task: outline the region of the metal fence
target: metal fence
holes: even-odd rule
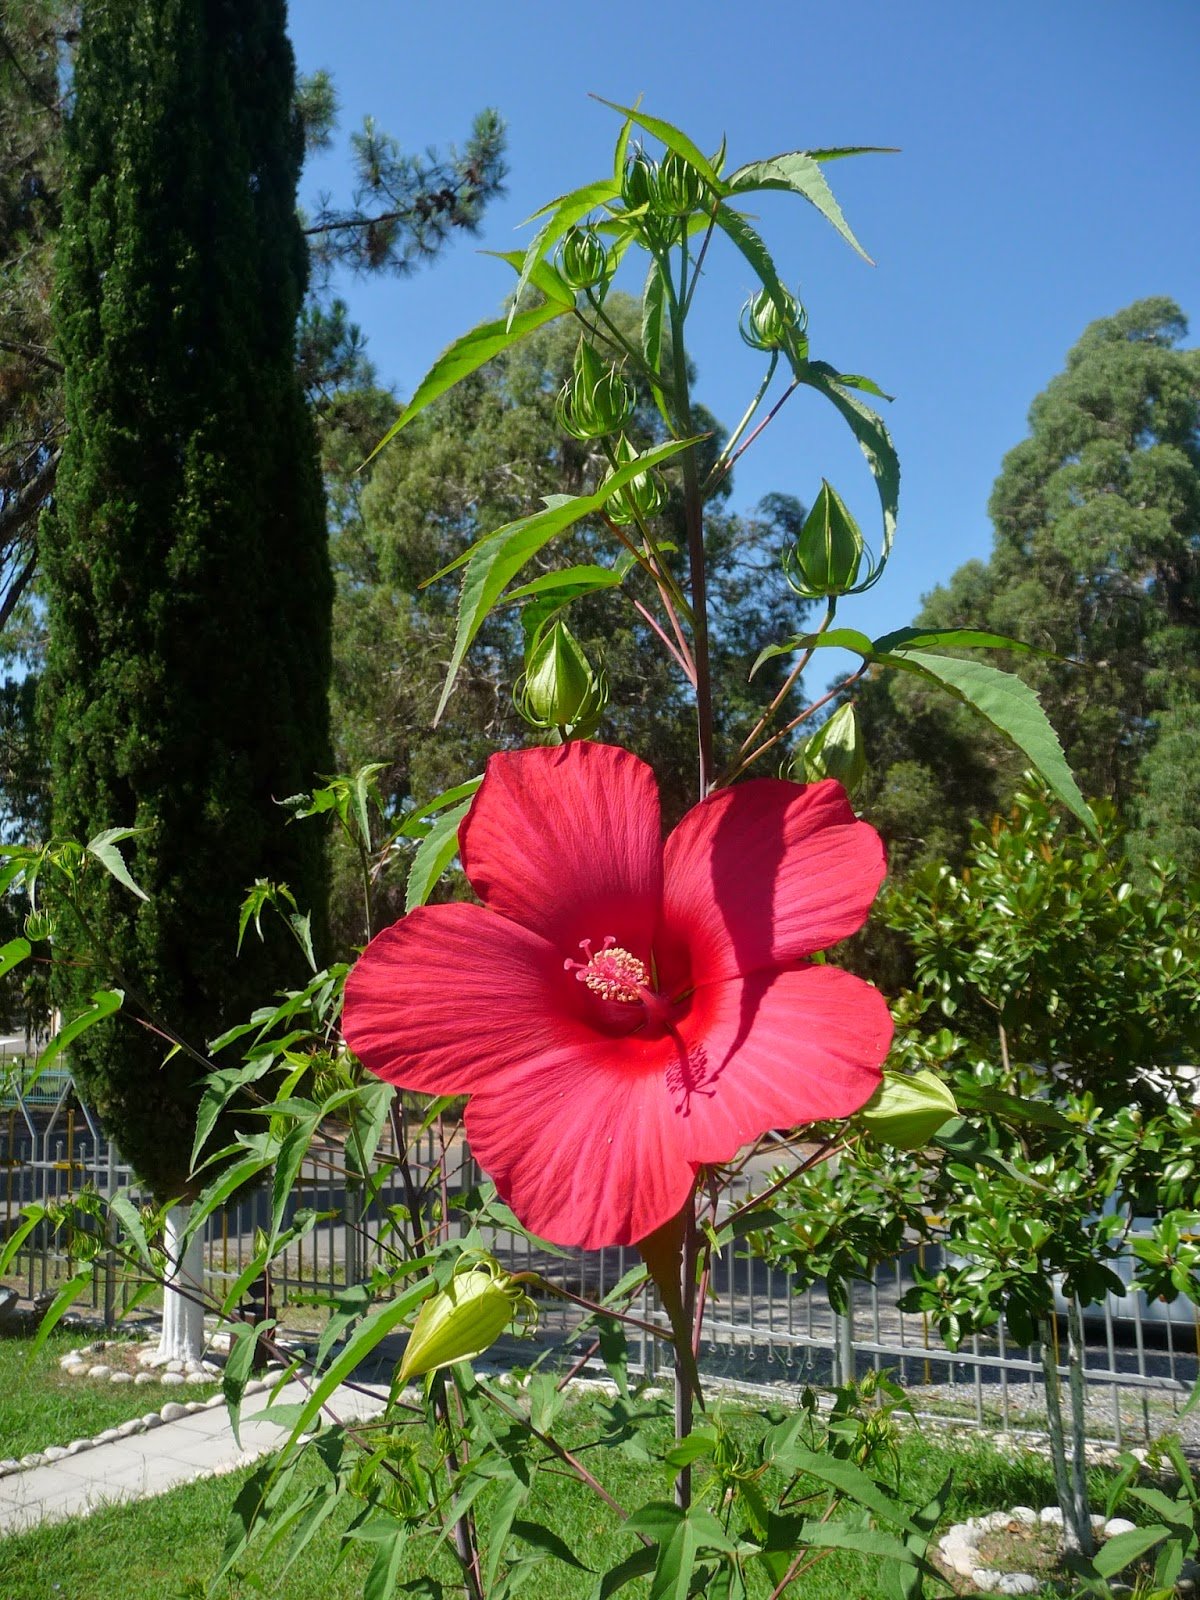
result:
[[[871,1368],[893,1370],[919,1408],[1006,1430],[1037,1429],[1044,1412],[1040,1351],[1014,1346],[1003,1322],[953,1352],[944,1348],[928,1318],[898,1310],[915,1264],[936,1265],[916,1250],[877,1270],[872,1281],[855,1286],[848,1315],[838,1316],[819,1287],[797,1294],[787,1276],[731,1244],[714,1260],[700,1365],[706,1372],[751,1383],[791,1385],[836,1381]],[[1095,1436],[1121,1445],[1161,1432],[1197,1378],[1200,1331],[1193,1308],[1180,1302],[1168,1316],[1133,1293],[1087,1312],[1089,1427]],[[0,1110],[0,1241],[10,1234],[26,1203],[63,1201],[89,1187],[105,1198],[122,1189],[139,1199],[136,1181],[88,1109],[74,1099],[68,1079],[35,1101],[11,1090]],[[384,1183],[369,1218],[361,1215],[361,1200],[317,1149],[300,1173],[284,1222],[303,1206],[328,1215],[272,1265],[272,1289],[279,1308],[360,1280],[389,1259],[386,1230],[377,1226],[389,1207],[404,1208],[405,1195],[394,1172]],[[573,1293],[595,1301],[638,1260],[633,1251],[552,1252],[519,1235],[493,1230],[488,1245],[511,1268],[532,1270]],[[253,1256],[255,1231],[269,1222],[269,1195],[257,1190],[210,1218],[204,1239],[207,1288],[221,1299]],[[49,1293],[75,1270],[52,1226],[43,1223],[28,1237],[7,1281],[31,1299]],[[445,1196],[452,1199],[478,1182],[480,1175],[458,1134],[442,1145],[431,1128],[415,1156],[420,1168],[442,1171]],[[110,1320],[122,1311],[130,1289],[113,1253],[99,1256],[87,1305]],[[541,1329],[560,1338],[579,1314],[548,1296],[542,1303]],[[630,1353],[635,1366],[654,1370],[655,1341],[641,1337]],[[653,1306],[644,1303],[638,1314],[654,1320]]]

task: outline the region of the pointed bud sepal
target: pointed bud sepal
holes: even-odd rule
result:
[[[788,351],[798,359],[806,360],[808,351],[806,310],[794,296],[784,290],[785,312],[781,312],[780,306],[764,287],[744,304],[739,323],[740,336],[750,347],[765,352]]]
[[[800,782],[814,782],[829,778],[836,779],[851,796],[857,790],[867,770],[866,752],[854,704],[848,703],[838,708],[817,731],[800,746],[790,764],[789,776]]]
[[[641,519],[645,520],[657,515],[667,501],[667,488],[662,476],[652,469],[635,475],[630,481],[610,495],[604,507],[605,513],[610,520],[620,526],[627,526]],[[606,480],[622,467],[636,461],[639,453],[623,433],[615,449],[615,465],[606,476]]]
[[[603,281],[608,269],[607,249],[595,229],[573,226],[567,232],[558,248],[558,265],[562,277],[573,290],[582,291],[595,286]]]
[[[544,731],[558,729],[565,738],[589,738],[596,730],[610,696],[604,670],[594,671],[578,642],[562,620],[556,622],[536,641],[527,658],[526,670],[514,691],[514,702],[519,713],[530,725]]]
[[[660,216],[678,217],[689,215],[700,206],[707,192],[707,185],[697,170],[675,150],[669,150],[664,158],[658,171],[657,179],[650,196],[650,205]]]
[[[563,386],[556,407],[557,420],[562,429],[576,439],[587,441],[620,431],[632,414],[636,400],[635,390],[617,368],[605,361],[585,339],[580,344],[576,353],[572,377]]]
[[[825,598],[851,592],[858,581],[865,549],[862,534],[841,498],[827,481],[823,480],[821,490],[793,546],[783,554],[784,575],[794,591],[805,598]]]
[[[643,210],[652,204],[658,185],[658,164],[639,147],[627,158],[622,178],[621,197],[625,210]]]
[[[958,1114],[957,1104],[949,1086],[926,1068],[904,1075],[885,1072],[881,1083],[870,1100],[857,1114],[857,1119],[877,1140],[900,1149],[915,1150],[926,1146],[946,1121]]]
[[[491,1255],[474,1251],[464,1253],[447,1285],[424,1301],[402,1357],[397,1380],[401,1386],[414,1378],[461,1361],[470,1360],[489,1349],[512,1322],[518,1320],[527,1325],[536,1323],[537,1309],[522,1285],[533,1280],[532,1274],[507,1275]]]

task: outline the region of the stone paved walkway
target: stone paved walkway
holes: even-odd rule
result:
[[[0,1477],[0,1536],[24,1531],[40,1524],[88,1514],[100,1507],[152,1497],[198,1477],[235,1470],[284,1443],[290,1430],[256,1417],[265,1395],[251,1398],[244,1406],[236,1442],[225,1406],[203,1409],[144,1432],[94,1447],[56,1462]],[[354,1388],[337,1388],[329,1402],[334,1414],[344,1420],[365,1418],[383,1411],[388,1391],[387,1383],[356,1384]],[[302,1402],[308,1395],[302,1382],[285,1385],[274,1401],[278,1405]]]

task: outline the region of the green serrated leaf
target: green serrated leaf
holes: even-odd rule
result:
[[[877,658],[889,664],[915,673],[941,685],[953,697],[975,709],[1026,756],[1061,801],[1096,836],[1098,825],[1070,770],[1056,734],[1034,692],[1017,677],[981,662],[907,649]]]
[[[109,1201],[109,1211],[119,1221],[127,1236],[132,1241],[141,1261],[153,1271],[155,1269],[140,1211],[131,1200],[127,1191],[118,1191]]]
[[[869,263],[874,263],[850,229],[815,157],[809,152],[795,151],[781,154],[763,161],[747,164],[730,175],[727,185],[728,193],[742,194],[767,190],[780,190],[794,193],[806,199],[830,222],[841,236]]]
[[[407,881],[405,907],[406,914],[419,906],[425,905],[438,881],[458,852],[458,828],[473,803],[467,800],[439,815],[415,853]]]
[[[643,1547],[617,1563],[600,1577],[595,1590],[595,1600],[606,1600],[636,1578],[645,1576],[653,1572],[657,1563],[657,1550],[652,1547]]]
[[[41,1320],[26,1359],[26,1367],[32,1364],[51,1332],[74,1302],[90,1288],[93,1280],[93,1265],[89,1263],[60,1288],[53,1301]]]
[[[117,842],[133,836],[138,830],[130,828],[111,828],[95,836],[86,846],[86,851],[102,864],[114,878],[143,901],[147,901],[149,897],[134,881],[117,846]]]
[[[528,281],[549,299],[561,301],[565,309],[570,310],[575,306],[576,293],[564,280],[548,260],[535,261],[528,275]],[[510,251],[483,251],[479,253],[504,261],[520,275],[526,263],[529,252],[522,250]]]
[[[474,794],[483,780],[479,777],[474,777],[445,791],[429,801],[414,807],[406,816],[405,822],[397,831],[397,837],[424,837],[430,825],[425,820],[432,814],[443,810]]]
[[[397,419],[367,458],[368,463],[411,421],[445,392],[529,334],[571,309],[559,301],[547,300],[544,304],[519,313],[511,319],[498,320],[480,325],[455,341],[438,357]]]
[[[1158,1526],[1147,1528],[1141,1528],[1119,1533],[1106,1540],[1093,1559],[1095,1569],[1103,1578],[1111,1577],[1167,1538],[1170,1532],[1169,1528]]]
[[[222,1389],[235,1442],[240,1450],[240,1416],[245,1387],[252,1374],[257,1347],[261,1337],[276,1326],[274,1321],[255,1324],[239,1323],[234,1330],[232,1341],[222,1374]]]

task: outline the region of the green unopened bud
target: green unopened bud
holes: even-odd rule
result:
[[[657,182],[651,194],[650,203],[658,214],[666,216],[685,216],[696,210],[705,195],[706,187],[704,180],[694,167],[675,151],[671,150],[666,155],[658,171]]]
[[[636,400],[635,390],[618,369],[604,360],[588,342],[582,340],[576,354],[573,375],[564,385],[556,406],[557,420],[565,432],[578,439],[586,441],[619,431],[631,417]]]
[[[558,249],[558,263],[562,277],[573,290],[585,290],[601,282],[607,272],[607,252],[603,241],[593,229],[573,227],[568,230]]]
[[[666,502],[668,489],[658,471],[651,469],[637,474],[609,496],[604,509],[610,520],[620,526],[630,525],[640,518],[644,520],[657,514]],[[637,460],[638,452],[623,434],[616,447],[616,465],[606,476],[606,483],[619,468]]]
[[[829,483],[823,480],[822,487],[794,545],[785,553],[783,561],[785,576],[795,592],[807,598],[821,598],[843,594],[852,590],[858,579],[864,552],[864,541],[856,523],[843,502]]]
[[[637,210],[651,206],[658,182],[658,164],[645,154],[644,150],[638,149],[626,161],[622,178],[621,195],[626,210]]]
[[[744,305],[739,324],[742,339],[753,348],[764,351],[789,350],[801,357],[807,355],[807,314],[802,304],[788,292],[784,291],[785,312],[781,309],[769,292],[764,288],[751,297]]]
[[[568,737],[588,738],[595,732],[608,700],[608,685],[604,671],[594,672],[578,642],[563,621],[556,621],[535,645],[528,658],[526,670],[514,693],[514,701],[521,716],[533,726],[543,730],[559,729]]]
[[[841,706],[798,750],[791,764],[790,775],[799,781],[814,782],[829,778],[837,779],[850,795],[858,788],[867,770],[866,754],[855,709],[851,703]]]
[[[24,920],[24,932],[27,939],[35,943],[52,938],[55,930],[55,920],[51,914],[41,909],[30,910]]]
[[[958,1114],[958,1107],[949,1086],[926,1068],[910,1075],[884,1074],[881,1084],[857,1116],[876,1139],[900,1149],[919,1149],[926,1145],[948,1119]]]
[[[432,1295],[422,1306],[403,1355],[398,1376],[400,1383],[460,1361],[473,1359],[491,1346],[514,1318],[536,1322],[536,1308],[521,1285],[522,1279],[506,1274],[492,1257],[482,1254],[464,1259],[445,1288]]]

